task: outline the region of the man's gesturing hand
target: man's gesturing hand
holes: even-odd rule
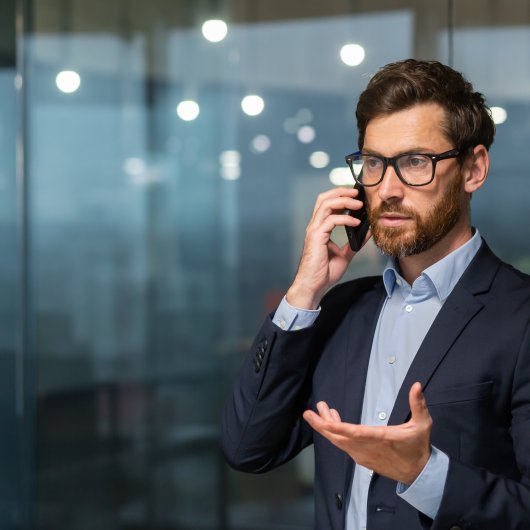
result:
[[[355,254],[350,248],[348,244],[340,247],[330,239],[331,233],[335,226],[347,225],[355,227],[360,223],[358,219],[343,213],[346,208],[356,211],[362,207],[362,202],[353,198],[359,193],[355,189],[342,187],[333,189],[318,196],[311,220],[307,227],[302,256],[297,273],[292,285],[287,293],[287,301],[294,306],[306,309],[315,309],[328,288],[334,285],[344,274],[351,260]]]
[[[338,412],[322,401],[317,404],[318,414],[309,410],[304,412],[304,419],[319,433],[348,454],[357,463],[370,469],[381,475],[408,485],[412,484],[425,466],[431,454],[430,437],[432,422],[425,400],[420,383],[414,383],[409,393],[409,400],[411,412],[411,418],[407,423],[393,426],[371,426],[350,424],[342,422]]]

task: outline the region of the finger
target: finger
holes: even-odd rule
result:
[[[334,422],[326,424],[325,429],[332,435],[339,437],[343,437],[361,443],[375,443],[384,440],[397,439],[400,437],[399,426],[371,426],[359,424],[353,424],[341,422]]]
[[[322,419],[326,421],[332,421],[333,419],[331,414],[330,409],[326,402],[322,401],[318,402],[316,406],[319,414]]]
[[[421,383],[417,382],[412,385],[412,386],[409,392],[409,403],[411,412],[411,416],[412,420],[417,421],[421,421],[430,420],[430,415],[424,395],[422,389]]]
[[[328,428],[330,425],[340,421],[340,417],[335,409],[329,409],[325,403],[319,403],[317,406],[318,414],[311,410],[307,410],[303,413],[303,417],[310,425],[314,429],[323,435],[328,436],[329,432]]]
[[[303,417],[311,427],[315,431],[327,439],[336,446],[342,448],[349,442],[349,438],[343,435],[337,435],[328,428],[335,423],[329,421],[325,421],[316,413],[310,410],[306,410],[303,414]]]
[[[306,422],[315,430],[319,432],[321,432],[323,422],[319,415],[314,412],[315,411],[310,410],[306,410],[303,414],[303,417]]]
[[[351,210],[354,214],[363,207],[363,202],[351,197],[341,196],[328,199],[322,202],[315,211],[311,219],[316,222],[321,222],[330,215],[338,212],[342,212],[347,209]]]
[[[332,418],[332,421],[336,422],[340,422],[342,421],[340,415],[336,409],[330,409],[330,414]]]
[[[343,196],[350,197],[355,197],[359,194],[358,190],[352,187],[337,187],[322,193],[317,196],[313,213],[314,213],[319,209],[323,202],[331,198]]]
[[[318,226],[316,233],[321,230],[322,231],[319,233],[330,234],[336,226],[346,226],[356,227],[360,224],[360,220],[356,217],[345,214],[332,214],[327,217],[317,222],[316,226]]]

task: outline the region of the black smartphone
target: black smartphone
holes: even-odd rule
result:
[[[366,197],[364,187],[355,185],[355,188],[359,190],[359,195],[355,198],[363,202],[363,207],[358,210],[345,209],[345,213],[354,217],[360,219],[361,223],[355,227],[345,226],[346,233],[349,241],[350,246],[353,251],[359,251],[369,229],[369,222],[366,210]]]

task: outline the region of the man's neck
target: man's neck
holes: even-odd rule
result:
[[[431,248],[424,252],[398,259],[398,263],[400,271],[405,280],[411,285],[421,274],[426,269],[439,261],[463,245],[470,240],[473,234],[470,226],[466,224],[465,229],[455,227],[453,230]]]

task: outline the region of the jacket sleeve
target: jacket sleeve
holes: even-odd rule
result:
[[[297,331],[284,331],[274,325],[269,317],[262,326],[246,358],[232,392],[223,409],[221,436],[221,446],[227,460],[231,466],[238,470],[257,473],[269,470],[291,459],[312,441],[312,431],[303,419],[302,414],[310,402],[312,369],[315,331],[313,327]]]

